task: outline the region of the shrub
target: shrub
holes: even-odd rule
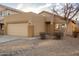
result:
[[[78,37],[78,34],[75,30],[73,33],[73,37],[76,38]]]
[[[59,32],[61,31],[57,32],[54,32],[55,39],[61,39],[63,36],[63,32]]]
[[[46,37],[47,33],[43,32],[41,32],[40,35],[40,39],[46,39]]]

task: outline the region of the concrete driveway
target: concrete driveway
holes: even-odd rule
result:
[[[8,41],[15,40],[23,37],[19,37],[11,36],[4,35],[0,35],[0,43],[7,42]]]
[[[0,43],[1,43],[14,40],[23,39],[27,39],[27,37],[23,37],[17,36],[12,36],[4,35],[0,35]]]

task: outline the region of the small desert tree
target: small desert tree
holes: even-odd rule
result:
[[[64,19],[65,20],[68,22],[76,16],[79,11],[79,4],[77,3],[62,3],[58,4],[54,4],[54,7],[52,7],[52,10],[54,14],[62,16]]]
[[[60,3],[58,4],[54,4],[54,7],[52,4],[52,9],[51,9],[53,13],[57,15],[62,16],[65,21],[66,21],[66,25],[73,19],[78,15],[79,9],[79,4],[77,3]],[[55,20],[54,19],[54,21],[55,21]],[[55,28],[55,25],[54,26]]]

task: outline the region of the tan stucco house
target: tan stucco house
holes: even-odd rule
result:
[[[16,14],[14,15],[6,16],[4,19],[4,30],[5,28],[4,33],[8,35],[21,36],[38,36],[40,32],[45,32],[45,18],[42,16],[31,12],[27,12],[27,13]]]
[[[53,31],[59,29],[60,25],[62,28],[64,26],[65,28],[65,22],[62,17],[58,16],[48,12],[44,11],[38,14],[31,12],[17,14],[8,16],[7,15],[4,19],[4,33],[8,35],[21,36],[37,36],[42,32],[52,33]],[[55,30],[54,28],[53,24],[54,26],[55,24]]]
[[[4,17],[4,33],[8,35],[21,36],[37,36],[42,32],[52,33],[53,32],[59,30],[60,27],[63,32],[64,30],[66,34],[68,34],[72,33],[73,27],[72,29],[72,25],[74,28],[76,24],[72,23],[74,22],[72,20],[68,25],[67,27],[66,22],[63,17],[56,15],[53,14],[45,11],[42,12],[38,14],[31,12],[17,14]]]

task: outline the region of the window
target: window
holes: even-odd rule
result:
[[[0,16],[2,16],[2,12],[0,12]]]
[[[2,11],[0,14],[0,16],[5,16],[5,11]]]
[[[0,15],[1,17],[1,13],[0,11]]]
[[[1,11],[0,14],[0,16],[6,16],[10,15],[10,12],[8,11]]]
[[[62,28],[65,28],[66,26],[66,24],[61,24]]]
[[[56,30],[64,29],[66,26],[66,24],[56,24],[55,27]]]
[[[59,24],[56,24],[55,27],[55,29],[58,29],[59,28]]]

